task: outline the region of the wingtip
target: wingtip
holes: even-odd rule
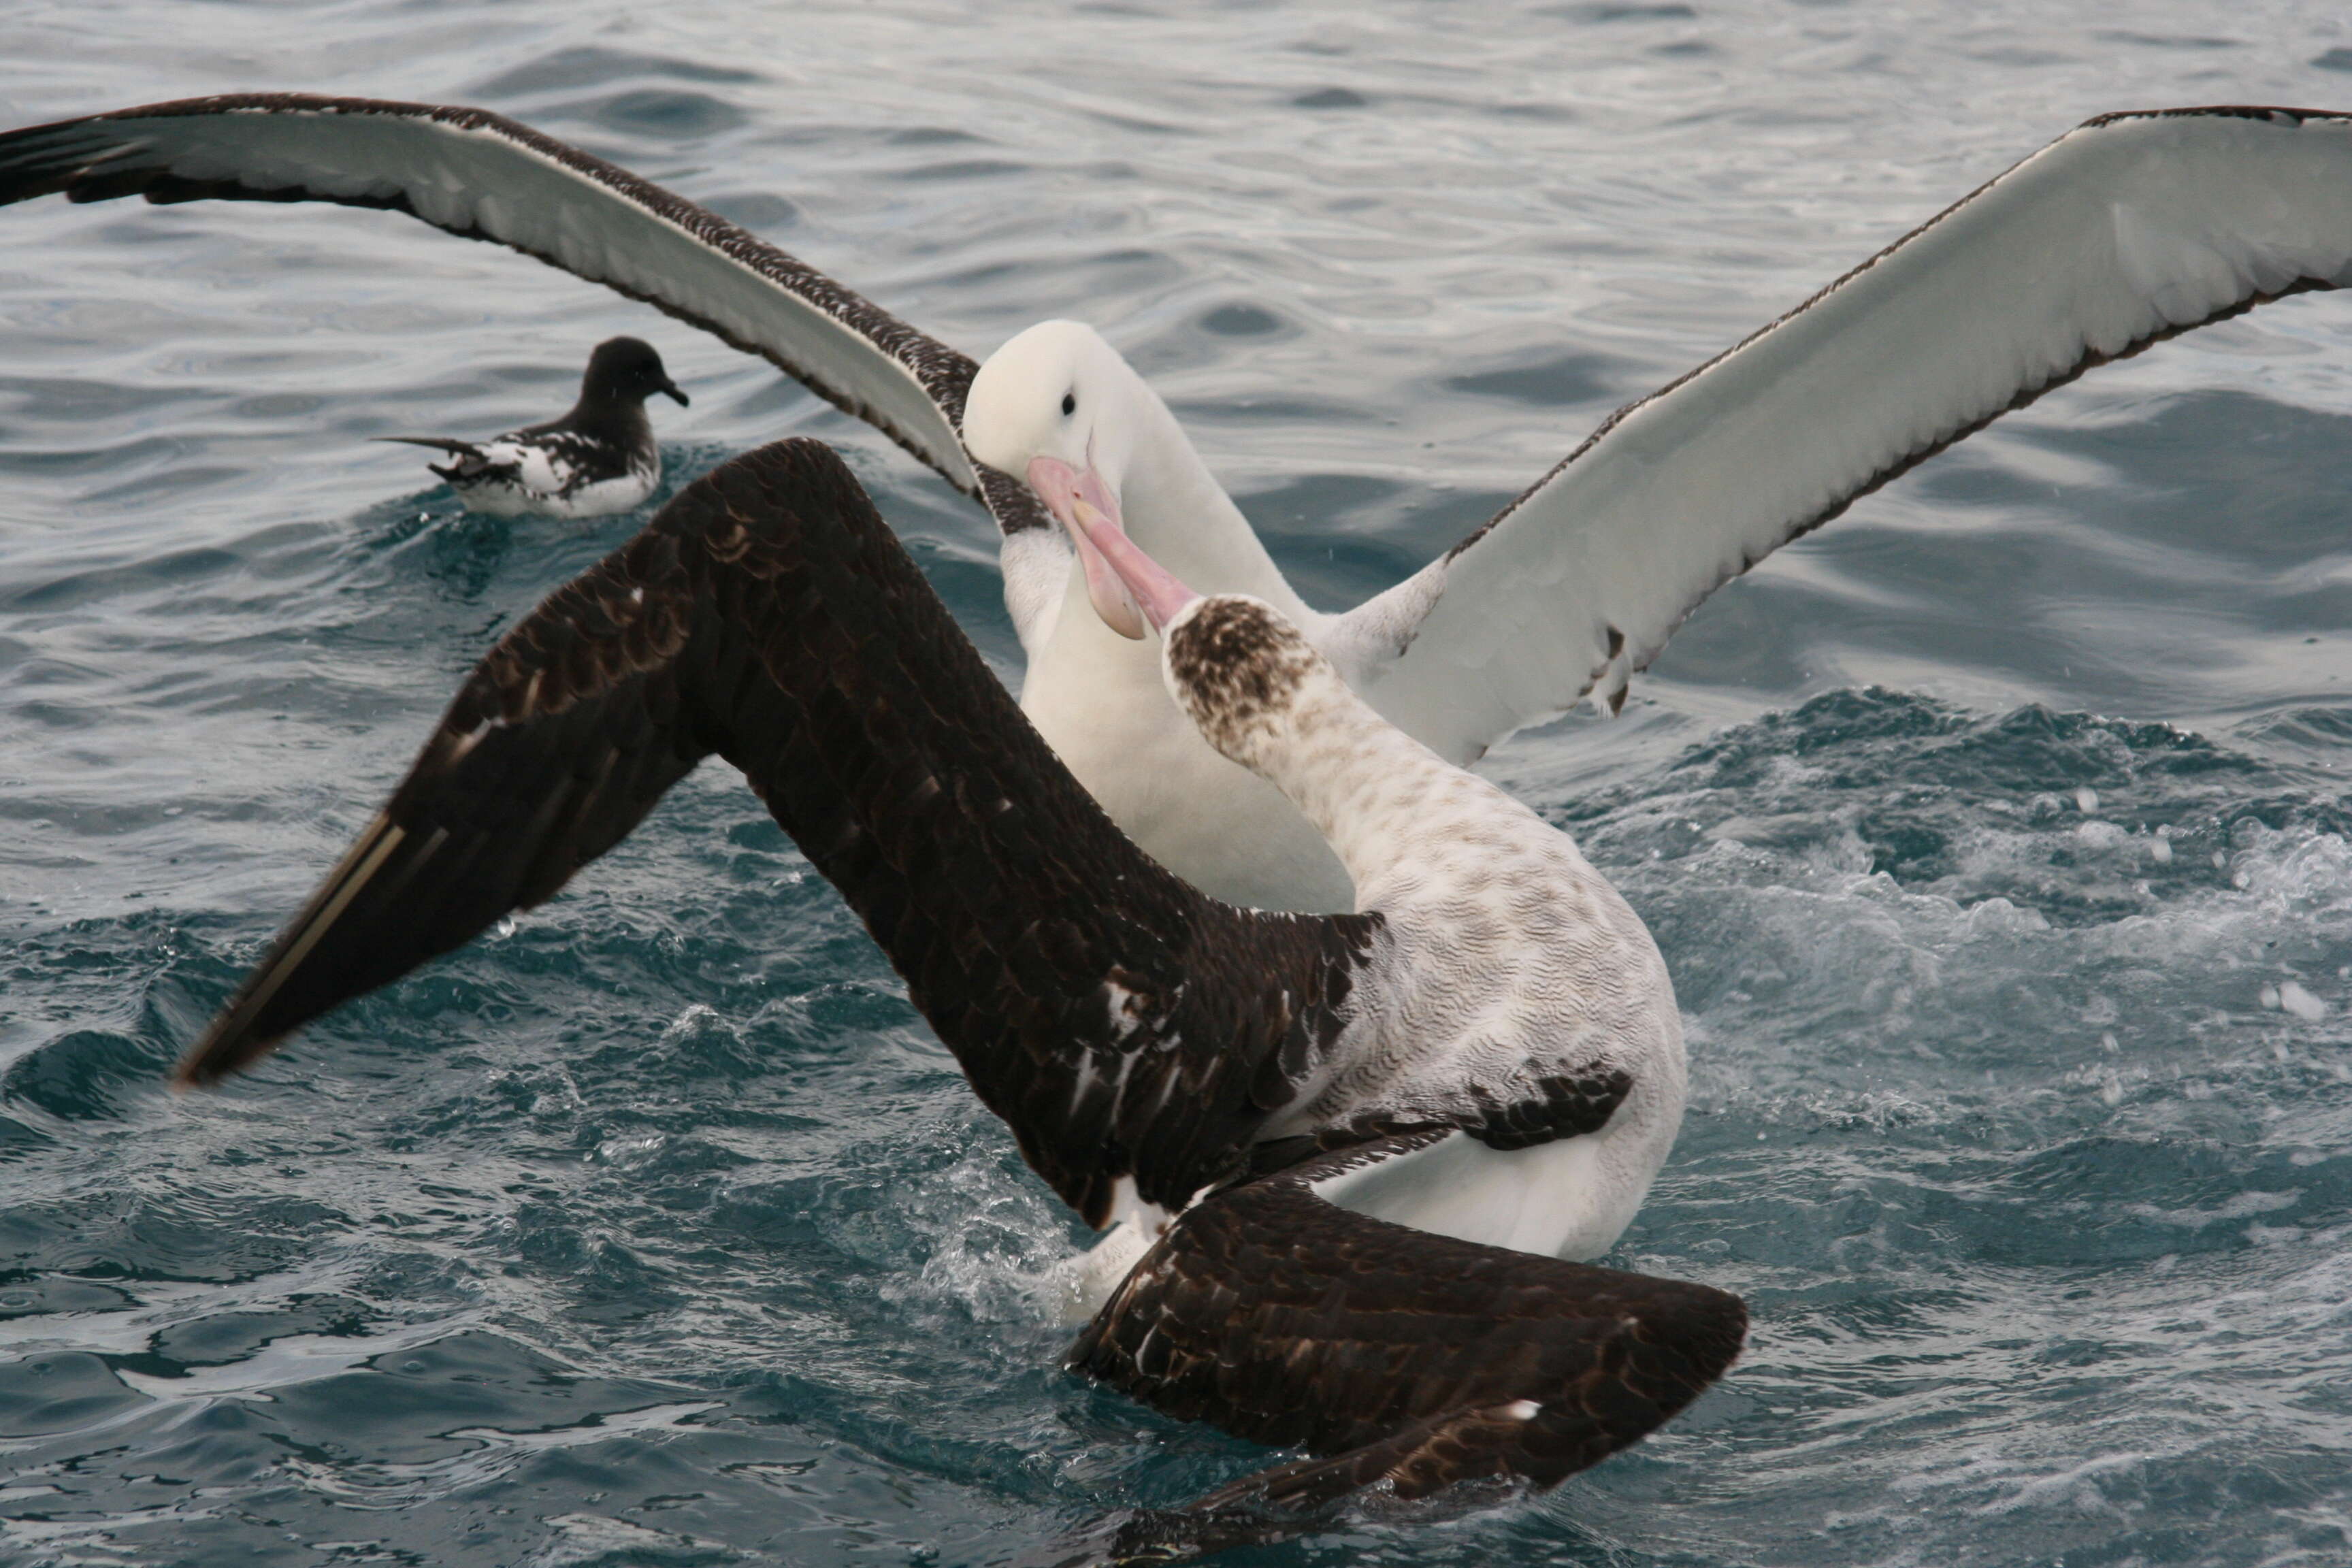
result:
[[[169,1086],[176,1095],[217,1089],[225,1079],[241,1073],[277,1046],[282,1037],[257,1038],[247,1030],[236,1015],[239,1008],[225,1013],[186,1050],[170,1074]]]
[[[217,1086],[221,1074],[207,1066],[205,1043],[200,1041],[197,1046],[191,1047],[173,1068],[166,1083],[175,1096],[183,1096],[203,1089],[210,1089]]]
[[[177,1090],[207,1088],[246,1069],[324,1007],[270,1012],[283,987],[310,956],[317,942],[407,835],[381,811],[355,840],[304,907],[173,1070],[171,1082]]]

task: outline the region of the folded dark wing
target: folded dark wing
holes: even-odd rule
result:
[[[971,462],[958,434],[973,362],[755,236],[662,187],[504,117],[472,108],[293,94],[239,94],[152,104],[0,134],[0,205],[59,192],[80,203],[136,195],[160,204],[208,198],[321,202],[401,211],[459,237],[495,241],[658,308],[775,364],[841,408],[875,425],[961,489],[985,500],[1007,531],[1049,523],[1025,488]]]
[[[1387,1481],[1400,1498],[1420,1498],[1454,1482],[1493,1478],[1549,1486],[1653,1432],[1724,1373],[1744,1342],[1747,1313],[1739,1299],[1717,1289],[1463,1242],[1350,1213],[1316,1196],[1314,1184],[1362,1164],[1411,1152],[1444,1134],[1442,1129],[1390,1138],[1317,1159],[1208,1198],[1176,1221],[1085,1330],[1069,1357],[1072,1367],[1164,1412],[1273,1446],[1304,1447],[1313,1457],[1252,1475],[1191,1505],[1192,1522],[1139,1521],[1127,1533],[1160,1528],[1203,1551],[1223,1541],[1214,1516],[1235,1510],[1233,1540],[1264,1539],[1267,1517],[1304,1516],[1359,1488]]]
[[[984,1100],[1009,1122],[1034,1167],[1095,1224],[1108,1218],[1118,1178],[1132,1176],[1142,1197],[1171,1206],[1241,1170],[1251,1138],[1336,1032],[1350,978],[1379,932],[1378,917],[1267,915],[1215,903],[1164,870],[1123,836],[1036,735],[832,451],[803,439],[747,454],[686,488],[637,538],[554,595],[501,641],[467,681],[404,782],[181,1067],[184,1082],[208,1082],[246,1065],[299,1026],[556,892],[577,868],[623,838],[669,786],[711,752],[740,766],[775,816],[860,915]]]

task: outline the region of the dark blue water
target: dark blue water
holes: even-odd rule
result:
[[[460,675],[515,615],[639,525],[470,519],[382,433],[488,432],[556,411],[598,337],[647,335],[696,403],[656,411],[675,481],[787,432],[838,441],[992,659],[1013,670],[986,519],[772,371],[600,290],[380,214],[46,204],[0,212],[0,1550],[7,1563],[963,1564],[1021,1555],[1107,1509],[1179,1500],[1267,1457],[1072,1383],[1028,1281],[1082,1239],[970,1096],[856,926],[724,769],[709,769],[554,904],[317,1027],[226,1094],[174,1100],[160,1075],[397,776]],[[1693,1113],[1618,1262],[1743,1291],[1757,1322],[1748,1358],[1664,1435],[1550,1494],[1431,1526],[1381,1518],[1235,1560],[1257,1564],[2294,1565],[2352,1562],[2352,301],[2305,297],[2109,369],[1941,458],[1717,597],[1612,722],[1577,717],[1497,751],[1489,770],[1576,834],[1656,928],[1693,1042]],[[2243,100],[2352,107],[2352,26],[2325,7],[1794,5],[964,8],[166,4],[20,6],[0,21],[0,110],[10,124],[203,90],[280,87],[483,102],[703,199],[972,352],[1051,313],[1093,320],[1153,376],[1309,596],[1338,605],[1400,577],[1542,469],[1612,405],[1687,368],[2078,119],[2107,108]]]

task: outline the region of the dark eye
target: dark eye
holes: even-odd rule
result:
[[[1066,416],[1074,414],[1076,405],[1075,392],[1066,392],[1061,402],[1061,413]]]

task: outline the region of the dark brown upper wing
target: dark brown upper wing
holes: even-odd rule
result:
[[[405,780],[181,1067],[183,1082],[205,1083],[245,1066],[300,1024],[467,940],[511,910],[538,903],[628,832],[669,785],[714,752],[741,768],[777,819],[857,911],[985,1102],[1010,1123],[1029,1163],[1093,1224],[1108,1219],[1118,1178],[1133,1175],[1141,1197],[1172,1207],[1242,1170],[1250,1139],[1335,1032],[1352,974],[1379,932],[1379,917],[1275,915],[1237,910],[1203,897],[1136,848],[1063,767],[965,637],[837,457],[816,442],[796,439],[743,456],[686,488],[635,539],[550,598],[499,644],[466,684]]]
[[[974,362],[754,235],[662,187],[509,119],[474,108],[271,92],[228,95],[147,105],[0,134],[0,205],[57,193],[80,203],[139,195],[155,203],[211,199],[322,202],[399,211],[460,237],[495,241],[656,307],[772,363],[841,408],[873,424],[960,489],[985,501],[1006,532],[1051,523],[1027,488],[969,458],[959,431]]]
[[[1501,1477],[1547,1487],[1653,1432],[1724,1373],[1744,1343],[1747,1313],[1739,1299],[1717,1289],[1460,1241],[1351,1213],[1316,1196],[1313,1184],[1361,1163],[1412,1152],[1445,1134],[1433,1129],[1324,1156],[1210,1197],[1179,1217],[1085,1330],[1068,1357],[1072,1367],[1164,1412],[1269,1445],[1305,1447],[1313,1458],[1264,1470],[1196,1501],[1183,1516],[1147,1516],[1126,1526],[1121,1554],[1190,1554],[1292,1532],[1313,1523],[1313,1511],[1359,1488],[1386,1480],[1402,1499],[1420,1498],[1456,1481]]]

